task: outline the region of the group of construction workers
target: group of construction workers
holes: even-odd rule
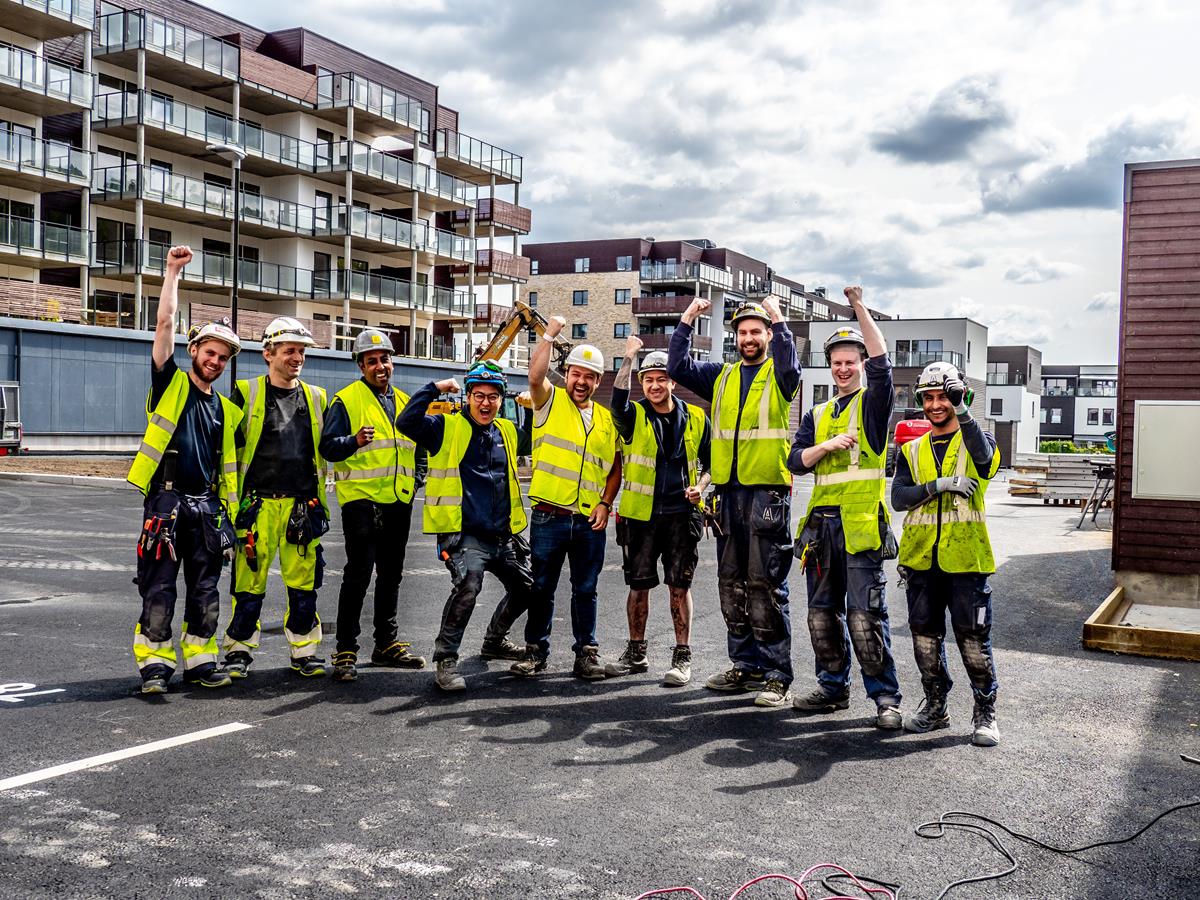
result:
[[[795,341],[774,298],[741,304],[733,313],[738,362],[699,362],[690,354],[694,324],[711,306],[697,297],[672,333],[668,352],[642,353],[641,339],[629,337],[609,408],[593,400],[606,367],[602,352],[584,343],[569,350],[559,387],[550,380],[552,355],[566,321],[552,316],[530,357],[528,401],[532,407],[532,468],[527,515],[518,476],[518,427],[500,414],[508,386],[502,367],[488,360],[408,395],[391,385],[393,348],[386,333],[368,328],[356,335],[352,354],[363,376],[332,397],[299,379],[313,336],[296,319],[276,318],[263,333],[264,376],[238,381],[229,400],[212,387],[242,345],[227,323],[210,323],[189,334],[190,372],[173,363],[178,274],[193,256],[187,246],[170,249],[157,316],[147,430],[128,477],[146,495],[136,577],[143,604],[133,643],[144,695],[164,693],[177,664],[171,629],[181,564],[187,589],[181,647],[185,682],[216,689],[248,676],[259,644],[268,573],[277,558],[288,596],[283,626],[294,673],[309,678],[326,674],[316,600],[324,569],[321,537],[330,528],[325,475],[331,465],[346,546],[331,676],[337,682],[357,679],[361,606],[375,574],[372,665],[421,669],[426,661],[399,639],[397,608],[421,455],[427,457],[422,521],[452,579],[433,652],[435,687],[452,692],[467,688],[459,666],[461,643],[488,571],[505,589],[485,631],[480,656],[510,662],[513,676],[531,678],[548,668],[555,596],[565,563],[570,569],[573,675],[588,681],[646,672],[650,667],[647,627],[650,590],[666,581],[675,641],[662,682],[675,687],[691,682],[692,585],[706,528],[716,534],[717,580],[731,666],[704,681],[714,691],[753,693],[756,707],[824,713],[849,707],[852,648],[879,728],[924,732],[948,726],[949,675],[944,643],[947,611],[974,694],[972,743],[991,747],[999,742],[988,577],[994,570],[983,495],[1000,462],[996,442],[971,416],[972,393],[954,365],[927,365],[915,388],[932,430],[900,451],[890,505],[907,513],[897,542],[885,496],[885,461],[894,394],[887,347],[856,286],[844,290],[859,327],[841,326],[824,344],[835,396],[806,411],[793,438],[788,417],[802,377]],[[924,696],[918,712],[905,714],[891,646],[883,561],[898,558]],[[603,661],[597,640],[598,586],[612,516],[627,587],[628,640],[619,658]],[[807,622],[816,662],[815,686],[794,696],[788,577],[797,558],[809,589]],[[813,496],[793,536],[790,511],[793,476],[813,475]],[[218,648],[219,580],[226,561],[232,561],[232,614]],[[711,415],[674,394],[678,384],[711,404]],[[440,409],[439,397],[462,393],[461,407]],[[524,614],[524,642],[508,637]],[[644,398],[630,398],[635,371]]]

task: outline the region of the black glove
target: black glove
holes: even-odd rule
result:
[[[969,411],[969,404],[973,398],[973,392],[969,390],[961,379],[955,378],[946,378],[944,381],[943,390],[949,400],[955,408],[956,414],[961,415]]]

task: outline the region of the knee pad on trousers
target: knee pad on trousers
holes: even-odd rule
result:
[[[913,633],[913,642],[915,659],[924,684],[928,686],[932,684],[941,684],[944,680],[946,674],[942,664],[942,658],[943,638],[939,636]]]
[[[759,596],[752,601],[748,601],[748,609],[750,622],[755,638],[761,642],[771,644],[775,643],[789,636],[789,629],[781,608],[770,594],[763,596]]]
[[[879,617],[864,609],[852,608],[848,610],[847,617],[851,641],[863,673],[868,676],[876,677],[883,673],[885,662],[885,650],[883,632],[883,624]]]
[[[974,690],[978,692],[991,692],[995,679],[994,664],[990,653],[985,649],[984,640],[979,635],[955,630],[955,634],[960,651],[963,663]]]
[[[747,609],[747,599],[744,586],[738,583],[722,582],[719,586],[721,609],[729,633],[740,636],[746,635],[752,630]]]
[[[807,618],[809,632],[817,662],[824,671],[834,673],[841,672],[848,663],[847,648],[844,639],[844,633],[842,621],[839,615],[831,609],[821,608],[809,608]]]

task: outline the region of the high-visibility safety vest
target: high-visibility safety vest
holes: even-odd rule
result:
[[[622,445],[622,491],[618,505],[619,516],[641,521],[650,521],[653,507],[657,453],[659,448],[657,436],[642,405],[634,402],[635,423],[631,439]],[[705,414],[701,408],[675,400],[685,410],[685,428],[683,438],[687,461],[687,484],[692,487],[697,483],[699,475],[698,455],[705,428]]]
[[[730,483],[736,444],[738,483],[750,485],[791,485],[791,475],[787,467],[789,440],[788,421],[790,402],[783,394],[774,376],[774,360],[768,359],[759,368],[751,384],[744,405],[740,405],[742,362],[726,363],[715,385],[712,407],[711,472],[714,485]]]
[[[156,406],[151,410],[149,393],[146,404],[148,425],[126,480],[146,494],[181,418],[190,390],[190,378],[182,369],[176,371]],[[242,414],[238,407],[225,397],[218,393],[223,415],[223,428],[217,484],[212,487],[225,506],[230,517],[236,513],[238,502],[237,458],[235,436]]]
[[[936,540],[938,568],[947,573],[991,573],[995,571],[995,563],[986,524],[985,492],[1000,463],[999,449],[995,450],[986,475],[979,473],[964,445],[960,431],[955,433],[947,448],[939,471],[933,451],[930,432],[903,447],[915,483],[922,484],[942,476],[967,475],[980,484],[970,499],[952,493],[940,493],[906,513],[900,545],[899,563],[915,570],[929,570],[932,566]]]
[[[359,379],[336,393],[335,399],[341,399],[349,417],[351,435],[364,426],[373,426],[374,438],[345,460],[333,464],[337,497],[340,505],[356,500],[365,499],[378,503],[411,502],[415,489],[415,442],[398,431],[374,391],[364,382]],[[397,418],[407,404],[409,395],[393,388]]]
[[[814,445],[822,443],[835,434],[854,434],[858,442],[848,449],[827,454],[819,460],[814,471],[814,490],[804,519],[800,523],[797,535],[802,531],[815,508],[825,506],[839,507],[846,551],[850,553],[878,550],[882,546],[879,518],[881,509],[886,522],[891,520],[885,500],[885,467],[884,454],[876,454],[869,445],[862,417],[862,408],[865,392],[861,388],[842,409],[840,415],[835,414],[835,401],[829,401],[814,408],[812,412],[815,425]]]
[[[598,503],[616,456],[619,437],[609,409],[592,402],[592,426],[590,431],[586,429],[581,412],[564,389],[553,386],[545,421],[539,425],[535,420],[533,432],[533,470],[529,493],[531,501],[547,503],[565,508],[576,508],[584,515],[589,515]]]
[[[241,428],[245,441],[239,460],[238,477],[238,491],[240,497],[244,490],[244,481],[253,459],[262,431],[265,419],[267,376],[261,376],[252,380],[238,380],[237,387],[243,400]],[[305,393],[314,448],[314,463],[318,487],[318,497],[328,513],[325,486],[325,473],[327,464],[319,455],[318,447],[323,426],[327,397],[325,389],[301,382],[300,386]]]
[[[429,460],[423,511],[423,532],[432,534],[461,532],[463,495],[460,467],[472,437],[473,427],[465,411],[445,416],[445,427],[441,447]],[[502,418],[496,418],[493,423],[500,429],[506,454],[510,510],[509,526],[512,533],[517,535],[527,527],[527,518],[523,507],[517,471],[517,432],[514,423]]]

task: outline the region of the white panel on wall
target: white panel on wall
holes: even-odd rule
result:
[[[1189,501],[1200,501],[1200,468],[1182,461],[1180,449],[1200,447],[1200,401],[1135,401],[1132,496],[1136,499],[1155,499]]]

